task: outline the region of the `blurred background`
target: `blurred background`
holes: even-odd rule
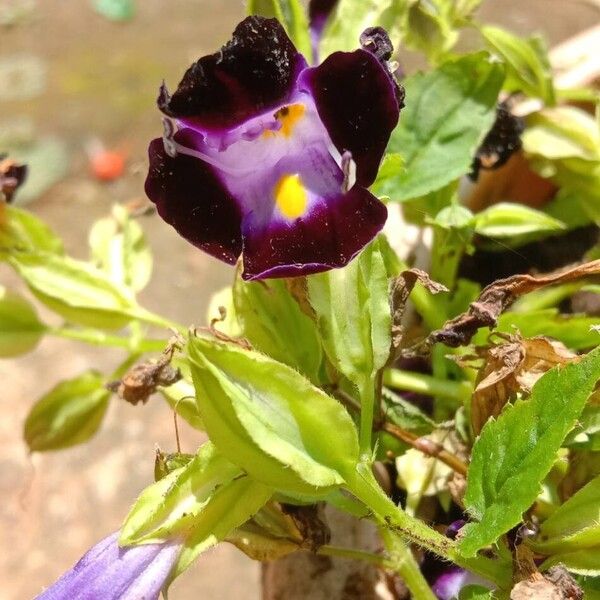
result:
[[[0,0],[0,149],[30,164],[30,177],[17,199],[43,218],[64,238],[68,252],[79,258],[87,257],[87,234],[92,221],[108,213],[113,203],[143,199],[147,141],[161,134],[160,118],[154,102],[163,77],[173,90],[189,64],[203,54],[216,51],[245,13],[242,0]],[[65,340],[46,338],[30,356],[0,362],[0,493],[0,577],[2,598],[19,600],[34,597],[101,537],[118,528],[133,500],[152,479],[155,445],[171,452],[175,447],[172,413],[158,397],[136,407],[114,400],[100,433],[89,443],[69,450],[28,457],[20,432],[29,406],[59,381],[92,367],[108,373],[121,359],[113,351],[80,346]],[[190,247],[155,216],[141,220],[154,254],[154,277],[140,300],[152,310],[186,324],[203,324],[211,293],[230,283],[233,270]],[[551,46],[600,21],[600,4],[593,0],[484,0],[478,16],[482,21],[500,24],[520,34],[543,32]],[[174,584],[170,597],[176,600],[256,599],[260,597],[260,568],[231,546],[223,545],[206,554]],[[182,422],[182,451],[193,452],[202,440]],[[8,288],[19,285],[6,265],[0,265],[0,283]],[[407,72],[419,65],[418,57],[400,54]]]

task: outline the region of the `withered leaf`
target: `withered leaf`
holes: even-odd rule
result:
[[[529,394],[534,384],[542,375],[553,367],[578,360],[578,356],[569,350],[561,343],[541,336],[525,339],[517,335],[502,335],[497,337],[503,341],[477,350],[483,361],[483,365],[479,371],[471,405],[471,421],[475,434],[479,433],[489,418],[498,416],[505,405],[516,398],[517,394]]]
[[[447,322],[442,329],[431,332],[424,345],[428,347],[437,342],[441,342],[451,347],[457,347],[468,344],[479,328],[484,327],[494,327],[500,314],[512,305],[520,296],[553,284],[564,283],[583,277],[600,274],[600,259],[585,263],[570,269],[538,277],[526,274],[515,275],[504,279],[498,280],[484,288],[477,300],[470,304],[468,311]]]
[[[420,282],[430,293],[435,294],[442,292],[447,292],[448,288],[441,284],[432,280],[427,273],[417,268],[413,268],[402,272],[393,282],[391,290],[393,323],[392,328],[392,345],[396,350],[400,346],[403,332],[402,321],[409,296],[417,282]]]
[[[169,343],[159,359],[155,361],[147,361],[134,366],[121,379],[107,384],[107,388],[118,395],[122,399],[134,405],[141,402],[145,404],[151,395],[155,393],[159,386],[171,386],[182,378],[181,372],[170,365],[178,340],[174,340]]]

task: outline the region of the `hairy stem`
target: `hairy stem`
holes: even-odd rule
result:
[[[423,575],[416,560],[415,559],[409,546],[398,536],[388,529],[381,527],[380,534],[385,545],[388,556],[387,567],[397,573],[403,580],[410,592],[413,600],[436,600],[436,597]]]
[[[487,579],[502,588],[509,588],[511,579],[512,566],[508,563],[481,556],[477,556],[473,558],[465,558],[461,556],[455,543],[427,525],[420,520],[409,515],[391,501],[375,481],[369,466],[363,463],[359,465],[356,471],[346,475],[347,486],[350,491],[370,509],[379,525],[431,552]]]

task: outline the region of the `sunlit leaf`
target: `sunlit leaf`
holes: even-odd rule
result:
[[[34,349],[46,331],[46,326],[40,321],[36,312],[29,302],[19,295],[9,291],[0,286],[0,357],[9,357],[24,354]]]
[[[18,253],[10,257],[10,263],[25,281],[35,296],[46,305],[69,321],[83,325],[105,328],[120,328],[130,321],[136,305],[128,290],[116,285],[101,271],[87,263],[62,256],[46,254]]]
[[[481,32],[493,51],[503,59],[507,66],[507,79],[504,86],[507,91],[521,91],[530,96],[539,98],[549,105],[555,104],[555,94],[552,81],[552,74],[546,48],[542,39],[538,37],[523,39],[501,28],[493,26],[486,26],[481,28]]]
[[[536,383],[529,399],[507,406],[497,420],[488,421],[474,445],[469,469],[465,505],[467,510],[476,522],[467,525],[459,545],[464,556],[473,556],[478,550],[491,543],[519,522],[523,514],[534,501],[539,492],[541,483],[552,467],[558,450],[577,419],[600,376],[600,347],[576,362],[550,370]]]
[[[191,336],[187,346],[200,414],[209,437],[224,455],[256,479],[279,490],[313,495],[321,489],[325,490],[343,483],[345,473],[354,468],[358,457],[357,435],[352,420],[341,405],[316,387],[294,370],[261,354],[238,346]]]
[[[113,216],[96,221],[90,232],[89,241],[93,262],[109,275],[110,279],[118,285],[126,286],[137,292],[143,289],[149,281],[152,271],[152,257],[142,229],[138,223],[130,217],[125,208],[116,205],[113,209]]]
[[[396,177],[391,177],[380,186],[379,193],[389,196],[392,201],[404,201],[421,196],[443,187],[469,171],[478,145],[494,122],[497,98],[504,78],[503,65],[491,61],[488,54],[483,52],[464,56],[445,63],[431,71],[410,76],[403,81],[406,92],[406,106],[402,112],[399,123],[390,140],[388,151],[400,154],[404,161],[404,170]]]
[[[24,427],[24,438],[31,452],[61,449],[87,441],[97,432],[107,408],[110,393],[104,386],[105,381],[97,372],[88,371],[77,377],[60,383],[46,394],[34,405],[26,419]]]

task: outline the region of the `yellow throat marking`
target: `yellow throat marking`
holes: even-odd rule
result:
[[[271,137],[281,134],[283,137],[288,138],[292,135],[294,129],[298,121],[303,117],[306,110],[304,104],[298,103],[300,104],[293,104],[283,107],[276,112],[274,116],[280,122],[281,126],[279,130],[267,130],[262,134],[266,137]]]
[[[308,199],[307,192],[302,183],[301,177],[297,174],[284,175],[279,179],[274,188],[274,194],[276,203],[279,209],[284,216],[289,219],[294,219],[303,215],[306,210]]]

